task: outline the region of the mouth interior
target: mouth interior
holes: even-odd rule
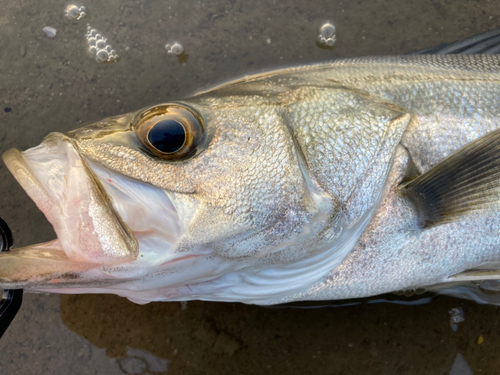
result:
[[[59,244],[70,260],[98,264],[120,264],[129,263],[135,267],[142,265],[156,265],[171,261],[177,257],[173,252],[174,245],[182,235],[184,230],[176,208],[172,202],[171,193],[108,169],[98,163],[80,155],[71,143],[55,136],[49,137],[40,145],[23,152],[16,150],[9,150],[3,156],[5,162],[10,171],[54,227],[59,240]]]
[[[181,221],[177,209],[173,203],[174,198],[172,193],[126,176],[108,169],[97,163],[86,159],[87,164],[99,180],[110,199],[115,210],[132,231],[140,246],[140,255],[135,262],[138,265],[156,266],[166,262],[173,261],[183,254],[174,254],[174,247],[184,232],[184,226]]]
[[[139,251],[138,243],[132,232],[115,211],[108,197],[99,182],[70,142],[61,138],[49,138],[40,145],[23,153],[18,150],[10,150],[4,154],[4,161],[11,172],[53,226],[62,247],[68,258],[73,261],[97,264],[116,264],[130,262],[137,258]]]

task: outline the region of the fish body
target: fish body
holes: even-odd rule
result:
[[[491,146],[483,146],[499,128],[500,58],[495,55],[426,55],[414,56],[344,59],[329,63],[279,70],[234,81],[179,101],[104,120],[66,134],[51,133],[41,145],[22,153],[15,150],[4,154],[6,164],[54,226],[58,241],[17,250],[0,256],[0,286],[73,293],[114,293],[138,302],[198,299],[270,304],[301,300],[344,299],[467,281],[462,273],[480,268],[494,270],[500,257],[500,227],[495,165],[490,165],[496,150],[496,137]],[[151,128],[179,123],[186,132],[181,152],[164,152],[164,144],[155,140]],[[476,146],[470,169],[487,170],[470,182],[470,173],[460,173],[460,151],[472,144]],[[436,172],[445,169],[465,178],[453,184],[451,176]],[[423,187],[427,180],[440,182],[430,195]],[[446,202],[465,202],[461,212]]]

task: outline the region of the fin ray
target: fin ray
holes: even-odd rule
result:
[[[427,48],[414,52],[409,55],[437,54],[496,54],[500,53],[500,29],[497,29],[478,34],[452,43],[446,43],[436,46]]]
[[[410,181],[400,185],[398,193],[413,203],[424,217],[427,224],[434,224],[448,221],[472,211],[484,208],[496,202],[500,202],[500,128],[476,140],[459,150],[425,173]]]

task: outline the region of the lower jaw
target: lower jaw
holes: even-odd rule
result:
[[[75,262],[69,259],[64,252],[58,240],[54,240],[49,242],[16,249],[0,253],[0,288],[11,289],[15,289],[19,288],[37,290],[44,287],[60,287],[66,284],[74,284],[80,282],[85,278],[83,275],[97,267],[90,263]]]

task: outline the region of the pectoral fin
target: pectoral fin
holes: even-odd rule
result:
[[[449,279],[454,282],[459,281],[472,281],[495,280],[500,280],[500,271],[497,267],[497,269],[475,269],[467,270],[458,274],[451,276]]]
[[[474,141],[453,154],[427,172],[409,182],[402,184],[398,189],[398,193],[412,202],[424,218],[427,225],[433,225],[452,220],[471,211],[487,208],[500,202],[500,130],[496,130]]]

